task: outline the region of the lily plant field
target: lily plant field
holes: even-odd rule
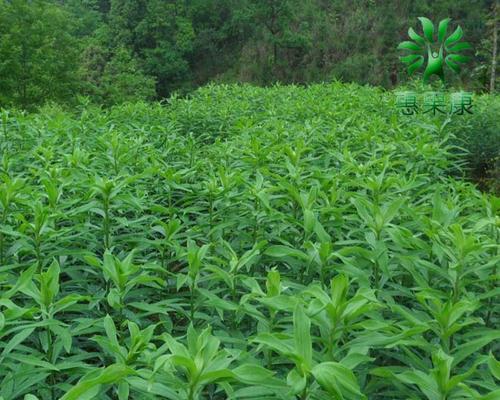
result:
[[[463,151],[451,128],[469,116],[398,115],[393,93],[367,87],[335,83],[306,87],[207,86],[187,98],[172,98],[163,104],[130,104],[103,110],[87,105],[72,113],[48,106],[33,114],[2,110],[0,130],[0,398],[4,400],[159,399],[184,400],[247,399],[500,400],[500,301],[499,277],[500,255],[500,198],[481,192],[463,178]]]

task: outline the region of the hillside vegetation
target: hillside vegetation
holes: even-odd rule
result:
[[[266,89],[247,86],[207,86],[187,98],[171,98],[163,104],[127,104],[106,110],[83,105],[72,115],[56,107],[46,107],[31,115],[13,110],[2,112],[0,154],[0,393],[3,400],[18,399],[303,399],[363,399],[494,400],[500,397],[498,270],[500,263],[500,198],[481,192],[463,179],[462,143],[456,128],[470,117],[399,116],[392,93],[373,88],[335,83],[308,87],[276,86]]]
[[[482,93],[494,93],[498,85],[498,28],[500,16],[498,0],[307,0],[2,0],[0,7],[0,107],[18,107],[30,110],[50,102],[74,106],[77,94],[86,96],[96,104],[108,106],[141,100],[160,100],[168,98],[174,93],[186,94],[210,82],[229,83],[244,82],[265,86],[279,82],[287,84],[307,84],[337,80],[394,88],[408,82],[409,75],[399,57],[403,54],[396,46],[407,39],[410,26],[423,35],[418,17],[429,17],[436,25],[443,19],[450,18],[449,35],[460,26],[473,49],[464,53],[471,57],[459,75],[446,73],[447,83]]]

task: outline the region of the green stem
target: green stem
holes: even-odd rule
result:
[[[374,272],[374,278],[375,288],[378,290],[380,287],[380,273],[378,256],[376,260],[375,259]],[[376,230],[376,240],[377,242],[380,240],[381,236],[381,231]]]
[[[41,246],[41,242],[40,238],[39,233],[35,233],[35,250],[37,262],[38,273],[41,273],[42,269],[42,265]]]
[[[47,351],[46,356],[49,363],[53,364],[55,360],[53,360],[53,343],[52,334],[49,327],[47,325],[45,329],[46,330],[47,340]],[[52,371],[49,377],[50,384],[51,400],[55,400],[56,398],[55,387],[56,389],[56,378],[55,380],[54,372]],[[49,314],[49,319],[53,319],[53,316]],[[44,320],[46,319],[44,316]]]
[[[3,265],[5,261],[4,256],[4,236],[2,232],[0,232],[0,266],[4,266]],[[4,210],[2,214],[2,218],[1,221],[2,225],[5,225],[6,220],[7,216],[7,206]]]
[[[321,263],[320,268],[320,280],[321,288],[324,289],[325,289],[326,284],[325,283],[325,270],[324,272],[325,267],[323,263]]]
[[[209,228],[209,232],[211,232],[213,225],[213,198],[211,190],[209,193],[209,224],[210,224]]]
[[[254,219],[253,234],[253,238],[254,244],[257,240],[258,222],[259,205],[258,201],[257,196],[255,196],[254,201]]]
[[[308,392],[307,377],[306,379],[306,384],[303,390],[300,398],[302,399],[300,400],[306,400],[308,396]]]
[[[103,225],[104,239],[104,244],[105,250],[108,250],[110,246],[110,225],[109,204],[109,199],[107,196],[103,199],[104,217]]]
[[[190,319],[194,327],[195,305],[195,298],[194,291],[195,293],[196,283],[194,278],[190,288]]]
[[[267,349],[266,352],[267,364],[267,368],[271,370],[272,370],[273,361],[272,350]],[[270,316],[269,321],[269,332],[272,333],[274,327],[275,313],[272,309],[269,309]]]

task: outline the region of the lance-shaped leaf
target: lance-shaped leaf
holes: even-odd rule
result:
[[[417,70],[423,66],[424,62],[424,57],[422,56],[420,56],[418,60],[408,67],[408,73],[410,76]]]
[[[359,385],[352,371],[341,364],[336,362],[325,362],[315,366],[312,370],[312,373],[316,380],[326,391],[337,399],[367,399],[360,391]]]
[[[51,304],[57,295],[59,291],[59,282],[60,268],[58,263],[55,259],[50,266],[47,271],[42,273],[40,278],[41,294],[41,299],[43,304],[47,307]]]
[[[420,52],[422,49],[420,46],[413,42],[409,41],[404,41],[400,43],[397,48],[403,50],[407,50]]]
[[[459,52],[465,50],[472,49],[472,46],[467,42],[463,42],[461,43],[457,43],[457,44],[452,46],[452,47],[447,48],[447,51],[450,52]]]
[[[490,352],[488,360],[488,365],[489,369],[492,374],[496,379],[500,380],[500,362],[494,357],[493,353]]]
[[[425,17],[419,17],[420,22],[421,22],[424,33],[424,35],[428,41],[432,43],[434,40],[433,35],[434,37],[434,26],[432,22],[432,21]]]
[[[448,58],[452,61],[456,63],[465,63],[469,61],[470,59],[470,57],[465,56],[458,54],[450,54],[446,57]]]
[[[295,350],[291,344],[289,340],[286,341],[274,334],[265,332],[258,335],[253,341],[257,343],[262,344],[269,347],[280,354],[290,358],[297,361],[298,356],[295,352]]]
[[[471,354],[476,353],[482,348],[491,342],[500,340],[500,331],[496,330],[486,330],[474,332],[474,336],[469,336],[467,342],[461,345],[454,351],[452,355],[454,359],[453,362],[453,368],[465,359]]]
[[[310,327],[311,325],[309,317],[306,314],[302,305],[297,303],[294,313],[293,317],[294,335],[295,346],[296,350],[303,360],[304,366],[308,371],[312,365],[312,342],[310,332]]]
[[[463,32],[460,26],[458,26],[452,35],[451,35],[446,39],[445,43],[445,47],[447,48],[454,43],[460,40],[463,36]]]
[[[450,55],[448,55],[445,59],[446,64],[451,68],[454,72],[459,73],[461,69],[459,65],[455,63],[450,59]]]
[[[425,40],[423,37],[416,33],[414,29],[410,27],[408,31],[408,34],[411,39],[421,46],[425,46]]]
[[[306,386],[307,382],[307,376],[306,374],[302,374],[296,369],[298,368],[293,368],[288,374],[286,379],[288,386],[290,386],[291,390],[291,394],[297,395],[298,394],[303,391]]]
[[[282,290],[281,283],[281,277],[279,271],[278,271],[274,269],[270,271],[269,271],[267,275],[266,284],[267,296],[272,297],[272,296],[276,296],[280,294]]]
[[[60,400],[76,400],[87,394],[88,392],[101,385],[115,383],[128,376],[135,374],[134,370],[122,364],[113,364],[104,369],[96,376],[91,378],[92,374],[84,378],[64,395]]]
[[[5,346],[1,354],[0,355],[0,363],[2,363],[4,359],[5,355],[6,356],[19,345],[27,338],[31,335],[35,328],[34,327],[30,327],[30,328],[23,329],[22,331],[13,336],[13,337]]]
[[[406,384],[419,386],[417,387],[423,392],[428,400],[441,398],[437,384],[431,375],[429,375],[421,371],[416,370],[412,371],[409,370],[395,376],[397,379]]]
[[[411,64],[423,57],[422,56],[415,54],[411,54],[406,56],[400,57],[400,59],[401,61],[406,64]]]
[[[272,257],[281,258],[290,257],[298,259],[307,261],[309,258],[307,254],[301,251],[287,246],[281,245],[276,245],[268,247],[264,254]]]
[[[243,364],[232,371],[236,379],[246,384],[253,384],[261,386],[278,388],[279,389],[283,389],[286,387],[283,381],[279,379],[274,377],[274,372],[268,370],[257,364]]]
[[[449,23],[452,20],[449,18],[443,19],[445,20],[440,21],[438,29],[438,41],[439,43],[443,43],[444,39],[445,39]]]

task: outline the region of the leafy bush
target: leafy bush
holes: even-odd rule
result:
[[[461,141],[463,146],[468,152],[467,161],[468,167],[471,171],[473,177],[481,183],[483,187],[498,191],[500,191],[500,99],[498,95],[485,95],[476,97],[473,110],[473,115],[469,115],[464,119],[464,123],[457,122],[454,128],[457,136]]]
[[[331,84],[302,87],[209,86],[187,99],[171,99],[167,105],[128,104],[105,111],[84,107],[76,117],[50,107],[37,114],[4,112],[1,125],[0,212],[0,393],[3,399],[286,399],[496,399],[499,395],[498,329],[499,200],[447,175],[456,165],[453,137],[443,120],[431,117],[411,118],[396,115],[392,93],[354,85]]]

